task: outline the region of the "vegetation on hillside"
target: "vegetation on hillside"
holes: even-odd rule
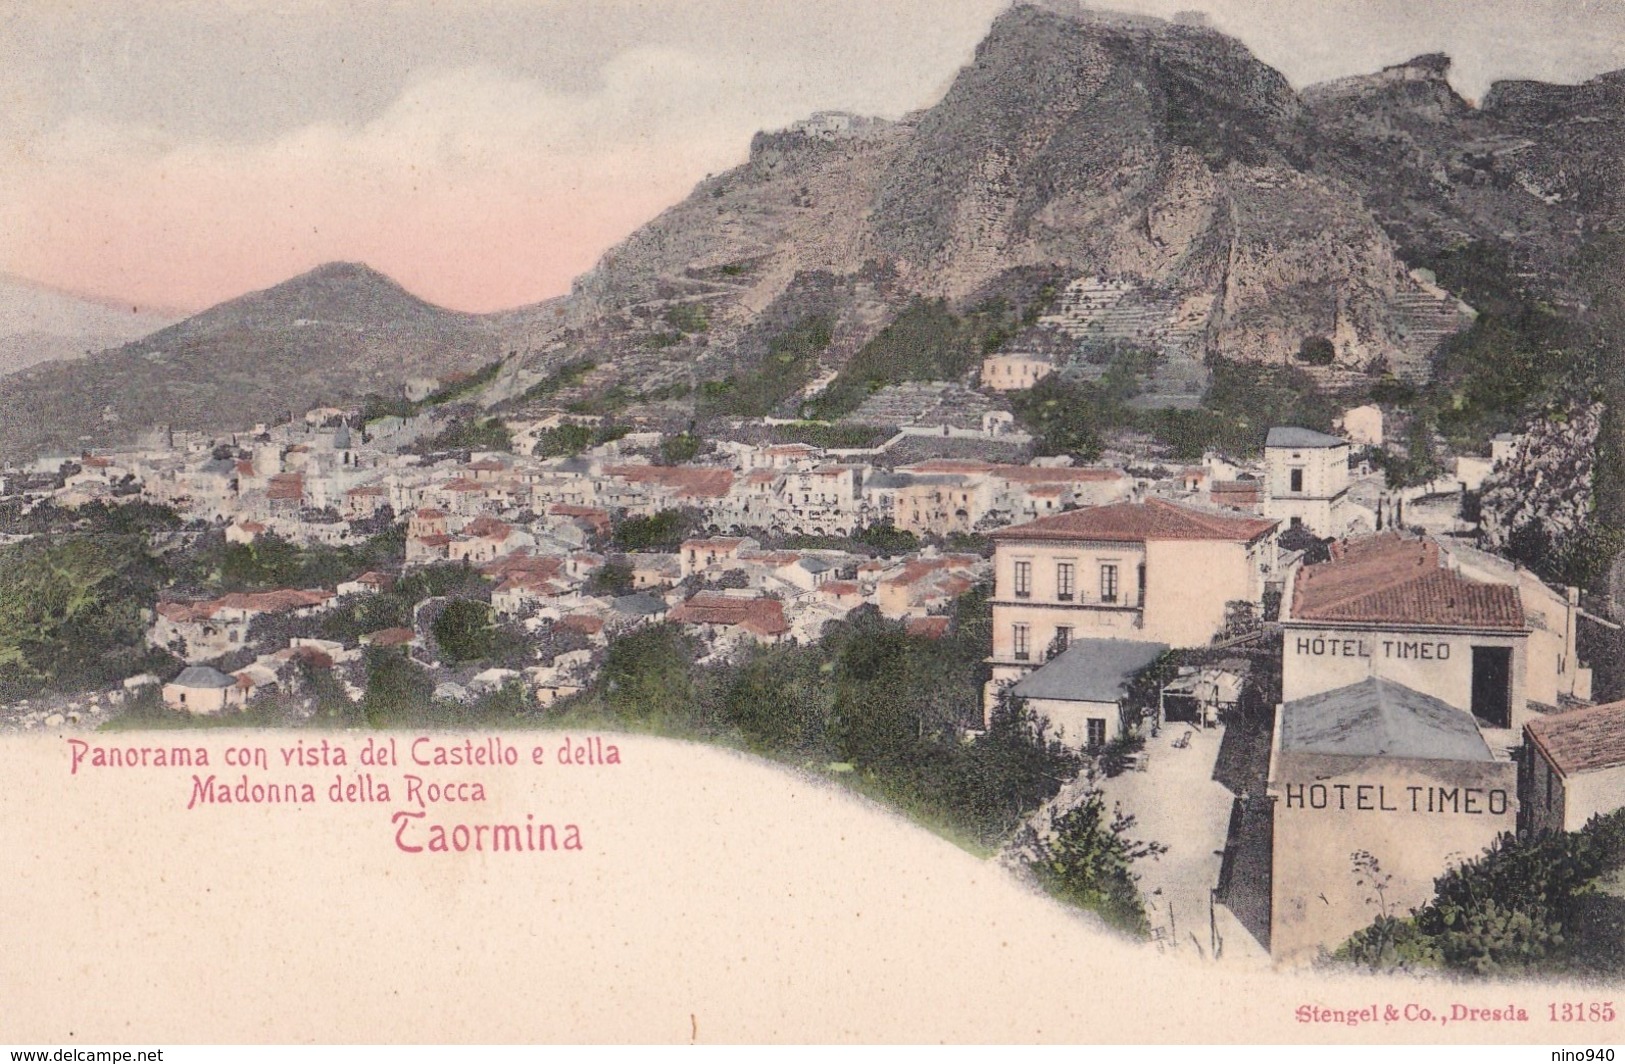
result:
[[[1014,708],[976,741],[962,742],[957,728],[980,718],[980,692],[990,640],[986,593],[976,591],[960,600],[948,637],[938,640],[908,635],[903,626],[867,608],[829,626],[817,644],[756,647],[735,665],[695,666],[700,646],[677,625],[650,626],[613,642],[597,682],[553,720],[559,724],[604,722],[656,733],[735,743],[762,754],[800,764],[825,767],[835,777],[976,849],[994,847],[1079,768],[1076,757],[1048,738],[1029,716]]]
[[[67,692],[114,686],[130,675],[154,669],[167,670],[174,659],[144,646],[146,605],[155,600],[165,569],[138,534],[80,534],[57,539],[37,539],[0,549],[0,703],[30,697],[48,689]]]
[[[997,336],[1001,342],[1010,323],[1007,303],[993,300],[963,316],[953,314],[945,300],[915,299],[889,324],[859,350],[834,379],[803,411],[806,417],[832,421],[857,409],[866,397],[887,385],[913,380],[959,380],[979,366],[987,342]]]
[[[1082,801],[1063,812],[1051,814],[1043,834],[1029,826],[1019,847],[1029,855],[1025,861],[1041,887],[1062,901],[1099,914],[1109,926],[1142,938],[1150,931],[1144,903],[1132,869],[1133,861],[1156,857],[1167,850],[1162,844],[1132,839],[1134,819],[1117,811],[1108,816],[1102,792],[1091,790]]]
[[[1270,426],[1297,425],[1329,432],[1340,405],[1337,398],[1320,392],[1306,372],[1296,367],[1215,360],[1211,367],[1211,382],[1198,409],[1140,409],[1129,402],[1139,393],[1139,382],[1149,369],[1148,354],[1130,349],[1115,354],[1104,375],[1091,382],[1053,373],[1011,400],[1017,422],[1036,437],[1039,454],[1068,454],[1082,461],[1097,460],[1108,434],[1118,431],[1146,432],[1169,448],[1174,461],[1195,461],[1209,448],[1240,457],[1260,453]]]
[[[519,397],[518,402],[523,403],[550,398],[564,389],[578,385],[590,371],[596,368],[596,363],[588,357],[568,360],[552,370],[538,382],[531,386]]]
[[[760,365],[701,385],[697,407],[699,416],[759,417],[769,414],[811,382],[820,356],[832,343],[834,320],[829,314],[808,314],[769,340],[767,353]]]
[[[419,441],[411,448],[419,453],[428,454],[452,451],[511,451],[512,436],[501,418],[467,416],[454,418],[442,431],[431,437]]]

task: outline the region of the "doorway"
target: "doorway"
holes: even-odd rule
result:
[[[1476,647],[1472,647],[1472,676],[1471,709],[1472,714],[1492,728],[1511,728],[1511,649],[1503,647]]]

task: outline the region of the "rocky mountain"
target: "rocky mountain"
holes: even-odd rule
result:
[[[0,274],[0,377],[41,362],[75,358],[145,336],[174,322],[178,315],[168,311],[121,305],[80,296],[21,278]]]
[[[1131,344],[1184,368],[1171,375],[1193,402],[1212,358],[1283,363],[1309,338],[1332,341],[1333,364],[1311,370],[1325,387],[1366,382],[1385,372],[1426,379],[1443,337],[1466,328],[1479,294],[1444,266],[1463,249],[1491,249],[1496,271],[1547,287],[1553,300],[1580,306],[1586,237],[1618,222],[1625,76],[1606,76],[1579,86],[1498,83],[1480,106],[1451,89],[1444,56],[1428,57],[1298,92],[1239,42],[1192,22],[1099,14],[1059,0],[1003,12],[939,103],[894,122],[824,111],[783,130],[759,133],[736,168],[700,181],[692,193],[607,253],[564,299],[489,317],[459,315],[417,301],[384,277],[355,266],[329,266],[72,366],[35,368],[0,380],[0,452],[114,437],[155,420],[218,428],[263,419],[289,407],[390,390],[405,377],[510,357],[486,394],[488,402],[595,400],[605,407],[687,420],[721,390],[792,411],[919,300],[943,299],[954,314],[996,307],[1004,317],[968,341],[947,321],[915,316],[960,341],[1083,359],[1090,344]]]
[[[445,310],[420,300],[387,277],[361,264],[330,263],[272,288],[233,299],[138,340],[73,362],[46,363],[0,378],[0,454],[16,456],[48,447],[76,448],[127,439],[150,425],[167,424],[189,429],[233,429],[323,404],[357,399],[370,392],[395,394],[406,377],[473,369],[502,355],[497,329],[484,317]]]
[[[1094,329],[1191,359],[1287,360],[1309,336],[1332,338],[1337,362],[1321,375],[1332,381],[1382,368],[1421,378],[1437,339],[1471,320],[1457,300],[1408,268],[1390,235],[1342,172],[1311,165],[1320,143],[1309,108],[1283,77],[1229,37],[1205,27],[1050,6],[1019,6],[1001,15],[939,104],[894,123],[828,114],[754,139],[748,163],[710,179],[608,254],[575,288],[566,317],[571,329],[544,347],[534,371],[594,349],[631,391],[713,380],[761,357],[758,321],[799,302],[808,278],[862,279],[837,311],[830,369],[916,296],[943,297],[962,307],[1008,292],[1013,278],[1043,271],[1061,287],[1077,282],[1078,333]],[[703,306],[706,330],[688,333],[668,326],[674,307]]]
[[[1314,169],[1349,184],[1416,265],[1476,242],[1495,247],[1511,263],[1522,284],[1569,302],[1575,298],[1582,249],[1590,235],[1618,227],[1625,199],[1625,71],[1607,74],[1579,85],[1555,85],[1524,81],[1498,81],[1477,107],[1460,97],[1446,80],[1451,61],[1444,55],[1425,55],[1372,75],[1349,78],[1305,89],[1302,101],[1315,126]]]

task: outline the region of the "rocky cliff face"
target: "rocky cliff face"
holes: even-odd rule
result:
[[[1497,82],[1476,109],[1457,95],[1446,80],[1449,58],[1431,54],[1369,76],[1346,79],[1306,89],[1302,98],[1315,126],[1313,168],[1353,187],[1392,237],[1416,260],[1478,240],[1503,248],[1517,267],[1521,283],[1561,300],[1574,297],[1576,258],[1588,233],[1613,228],[1625,202],[1625,73],[1613,73],[1573,86],[1520,82]]]
[[[1596,448],[1604,407],[1598,402],[1537,419],[1529,427],[1514,457],[1498,466],[1483,485],[1481,529],[1487,548],[1515,556],[1530,553],[1534,547],[1554,560],[1570,552],[1588,528],[1592,514]],[[1523,546],[1518,537],[1539,537],[1539,541]]]
[[[535,364],[541,368],[590,348],[608,355],[624,381],[712,379],[750,357],[739,345],[755,318],[813,272],[848,278],[879,269],[892,278],[847,315],[857,333],[876,330],[911,295],[941,296],[962,303],[999,288],[1010,271],[1044,269],[1064,278],[1098,278],[1133,289],[1143,308],[1134,328],[1148,337],[1175,331],[1196,357],[1286,361],[1307,336],[1330,336],[1338,349],[1333,380],[1380,364],[1414,378],[1427,374],[1426,357],[1439,336],[1466,323],[1455,300],[1410,275],[1390,237],[1346,179],[1307,164],[1317,144],[1311,113],[1283,78],[1232,39],[1205,27],[1099,15],[1051,5],[1017,7],[1002,15],[940,103],[903,120],[819,135],[801,128],[756,136],[748,164],[701,183],[691,195],[610,252],[577,286],[567,316],[574,332],[545,347]],[[662,335],[661,317],[681,302],[704,304],[710,325],[704,337]]]
[[[1006,10],[939,103],[895,123],[826,113],[754,139],[747,163],[712,178],[605,255],[564,300],[480,320],[427,308],[389,286],[324,275],[305,296],[243,301],[73,370],[54,368],[0,382],[0,451],[100,434],[175,410],[161,388],[177,393],[186,424],[263,419],[293,403],[337,399],[516,349],[489,398],[518,397],[565,361],[594,363],[577,390],[612,391],[635,408],[687,418],[703,383],[760,367],[776,331],[814,312],[833,329],[817,370],[827,376],[918,296],[944,297],[962,308],[1032,287],[1080,294],[1058,314],[1045,351],[1099,336],[1175,352],[1199,373],[1206,357],[1286,362],[1307,337],[1331,338],[1337,362],[1316,372],[1324,384],[1350,383],[1382,368],[1420,379],[1439,340],[1470,321],[1470,310],[1415,267],[1473,241],[1497,244],[1528,282],[1578,306],[1578,251],[1586,233],[1618,227],[1625,188],[1625,77],[1610,75],[1577,87],[1500,83],[1477,109],[1450,89],[1443,55],[1297,92],[1235,40],[1201,25],[1097,14],[1054,0]]]

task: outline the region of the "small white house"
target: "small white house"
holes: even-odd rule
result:
[[[1080,639],[1011,688],[1012,695],[1026,701],[1031,711],[1048,722],[1051,732],[1063,743],[1075,749],[1097,749],[1122,735],[1121,706],[1130,680],[1170,649],[1166,644],[1133,641]]]
[[[220,712],[230,706],[241,705],[245,699],[245,687],[233,676],[206,665],[194,665],[188,667],[163,687],[163,699],[169,707],[196,714],[210,714]]]

